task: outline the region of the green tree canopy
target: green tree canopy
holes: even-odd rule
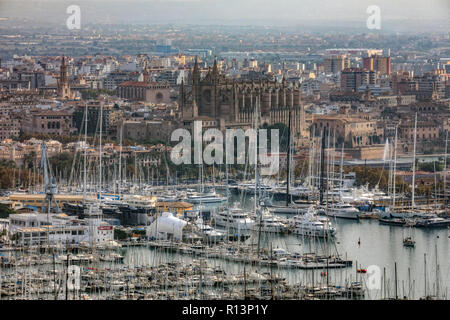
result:
[[[10,214],[14,214],[16,212],[5,205],[4,204],[0,204],[0,218],[8,218]]]

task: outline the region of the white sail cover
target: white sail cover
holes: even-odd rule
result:
[[[146,232],[147,236],[160,239],[162,238],[164,239],[169,238],[169,234],[175,240],[182,240],[183,229],[187,224],[187,222],[172,215],[174,214],[168,212],[164,212],[148,227]]]

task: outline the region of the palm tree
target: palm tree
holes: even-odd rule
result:
[[[9,160],[1,159],[0,162],[0,167],[10,168],[11,169],[16,168],[16,165],[14,161],[13,160]]]
[[[31,151],[31,152],[27,154],[24,156],[24,160],[23,165],[24,169],[32,169],[34,166],[36,158],[36,153],[35,151]]]

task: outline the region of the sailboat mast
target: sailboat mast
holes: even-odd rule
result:
[[[86,198],[87,178],[87,171],[86,173],[87,167],[87,118],[88,108],[86,102],[85,107],[85,130],[84,149],[84,161],[83,180],[83,204],[87,203],[86,202]]]
[[[414,139],[414,143],[413,160],[413,168],[412,187],[412,197],[411,206],[414,207],[415,207],[415,177],[416,165],[415,167],[416,159],[416,151],[417,133],[417,113],[416,111],[415,118]]]
[[[288,206],[291,201],[290,192],[290,172],[291,170],[290,165],[291,145],[291,110],[289,110],[288,117],[288,141],[287,160],[287,180],[286,199],[286,206]]]
[[[122,186],[122,147],[123,129],[123,121],[121,123],[120,134],[120,138],[119,157],[119,193],[118,191],[120,197],[121,196]]]
[[[427,297],[427,278],[426,261],[426,253],[424,253],[424,287],[425,297]]]
[[[226,200],[228,204],[229,202],[229,180],[228,165],[229,164],[225,163],[226,179]]]
[[[344,182],[343,179],[343,169],[344,153],[344,143],[342,143],[341,155],[340,172],[340,183],[342,189],[343,187]]]
[[[99,195],[100,205],[102,201],[102,129],[103,123],[102,125],[103,119],[102,120],[103,114],[103,101],[100,105],[100,127],[99,146]]]
[[[137,165],[138,167],[137,158],[137,147],[135,143],[134,158],[134,188],[138,187],[137,186]]]
[[[444,185],[443,183],[444,190],[443,194],[444,196],[444,200],[446,197],[446,187],[447,169],[447,156],[448,148],[447,150],[448,144],[448,131],[447,129],[446,134],[445,148],[444,165]]]
[[[257,207],[258,195],[257,191],[259,183],[258,178],[258,157],[257,153],[258,149],[258,98],[256,98],[255,113],[255,164],[255,181],[254,200],[254,204],[255,216],[257,213]]]
[[[323,201],[324,182],[325,176],[324,178],[324,173],[325,167],[324,169],[325,162],[324,158],[325,154],[325,150],[326,132],[326,128],[324,127],[322,134],[321,153],[321,161],[320,166],[321,164],[320,173],[320,202],[322,205]]]
[[[396,192],[396,174],[397,156],[397,150],[398,132],[398,125],[396,125],[395,137],[394,148],[394,157],[393,176],[393,209],[395,208]]]
[[[397,284],[398,286],[397,275],[397,264],[395,261],[395,267],[394,265],[395,271],[395,299],[398,300],[398,291]]]
[[[435,284],[436,292],[436,298],[439,299],[439,270],[438,259],[437,244],[435,244],[435,260],[436,266],[435,271],[436,269],[436,286]]]

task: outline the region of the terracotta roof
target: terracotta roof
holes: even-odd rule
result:
[[[189,208],[193,207],[193,205],[189,203],[185,202],[172,202],[169,201],[165,202],[158,202],[156,203],[156,207],[161,207],[178,208]]]
[[[69,111],[65,110],[31,110],[31,113],[34,115],[48,115],[52,116],[57,115],[71,115],[71,113]]]
[[[168,87],[169,87],[166,83],[156,82],[152,82],[148,83],[136,81],[127,81],[119,84],[119,87],[131,87],[129,86],[136,87],[145,87],[156,86],[160,86],[164,85]]]
[[[144,82],[132,81],[128,81],[126,82],[120,83],[119,86],[123,86],[121,87],[128,86],[142,87],[146,87],[150,84]]]

